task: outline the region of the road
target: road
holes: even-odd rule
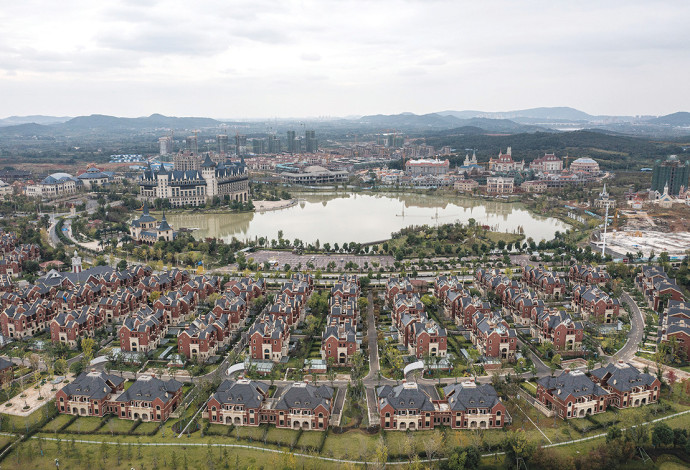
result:
[[[369,353],[369,365],[370,369],[368,374],[363,380],[366,385],[373,383],[374,381],[378,381],[378,374],[380,370],[380,366],[378,353],[377,332],[376,324],[375,324],[373,295],[371,290],[368,295],[367,322],[367,337]]]
[[[643,339],[645,324],[643,315],[636,303],[628,293],[624,292],[621,296],[622,301],[627,304],[630,308],[631,313],[630,317],[631,329],[628,334],[628,338],[624,346],[615,354],[611,357],[611,361],[614,362],[619,360],[628,361],[633,358],[638,349],[640,343]]]

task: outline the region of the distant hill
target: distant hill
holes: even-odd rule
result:
[[[105,115],[93,114],[95,115],[77,117],[70,120],[61,125],[55,126],[70,130],[139,130],[163,128],[184,129],[190,129],[212,127],[217,127],[221,125],[221,122],[211,118],[191,117],[169,117],[158,114],[153,114],[147,117],[129,118],[124,118]]]
[[[358,123],[381,129],[387,128],[402,131],[428,131],[468,127],[481,129],[485,133],[501,133],[534,132],[545,129],[535,126],[524,125],[505,119],[472,118],[468,119],[461,119],[454,116],[445,116],[435,113],[420,115],[408,113],[393,115],[375,115],[365,116],[357,120]]]
[[[5,126],[0,126],[0,136],[10,137],[29,136],[46,136],[54,134],[54,129],[50,126],[33,123],[26,123],[24,124]]]
[[[660,125],[667,125],[679,127],[686,127],[690,126],[690,112],[677,112],[668,115],[662,116],[652,120],[648,121],[648,123]]]
[[[541,120],[572,121],[592,121],[595,117],[577,109],[569,107],[540,107],[520,110],[501,112],[486,112],[469,110],[463,111],[454,111],[450,110],[436,113],[443,116],[452,116],[461,119],[468,119],[477,117],[493,119],[504,119],[527,118]]]
[[[60,123],[68,121],[71,117],[65,117],[37,115],[31,115],[29,116],[11,116],[7,118],[0,119],[0,127],[21,125],[33,123],[47,125]]]

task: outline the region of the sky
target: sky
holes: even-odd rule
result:
[[[690,1],[503,1],[369,0],[365,1],[213,0],[180,1],[0,0],[0,116],[41,114],[71,116],[99,113],[130,117],[157,114],[222,118],[326,117],[411,112],[420,114],[446,110],[504,111],[543,106],[571,106],[592,114],[627,115],[660,115],[690,109],[690,27]]]

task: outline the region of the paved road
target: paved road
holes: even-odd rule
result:
[[[619,360],[628,361],[634,356],[638,349],[638,347],[643,338],[645,325],[644,318],[642,313],[634,300],[624,291],[621,297],[622,301],[630,306],[631,313],[630,317],[631,325],[631,329],[628,334],[628,338],[624,346],[617,353],[612,356],[611,361],[617,361]]]
[[[368,295],[367,322],[367,332],[369,355],[369,362],[370,368],[369,372],[363,381],[368,386],[378,382],[378,374],[380,370],[380,366],[378,353],[377,334],[377,329],[375,324],[373,295],[371,290]]]

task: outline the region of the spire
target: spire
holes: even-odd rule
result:
[[[143,214],[141,215],[145,215],[147,216],[149,215],[149,211],[148,204],[147,200],[144,201],[143,210]]]

